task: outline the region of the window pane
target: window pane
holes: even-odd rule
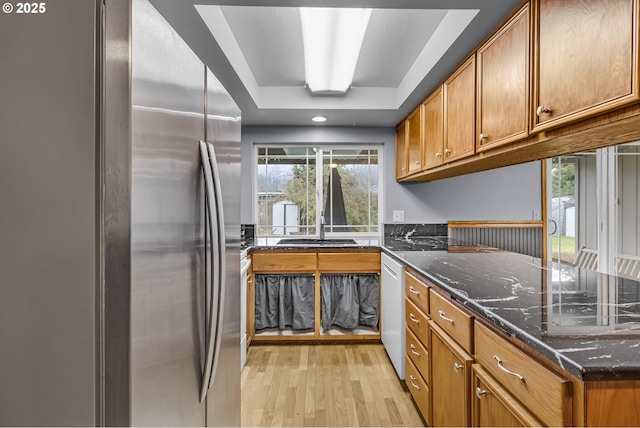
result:
[[[378,151],[365,149],[324,149],[323,154],[323,209],[327,232],[378,232]]]
[[[554,225],[554,232],[551,238],[552,244],[552,259],[558,261],[566,263],[573,264],[576,252],[576,208],[575,210],[576,198],[575,190],[576,184],[576,160],[574,156],[563,156],[552,159],[551,175],[552,185],[551,210],[550,218]]]
[[[316,211],[315,184],[315,151],[311,148],[272,148],[259,148],[257,174],[258,203],[257,234],[262,236],[277,235],[312,235],[316,233],[315,226]]]
[[[625,144],[618,147],[616,153],[617,175],[616,195],[617,201],[616,207],[617,211],[615,216],[617,228],[616,232],[617,250],[615,256],[615,270],[617,274],[626,278],[640,279],[640,215],[640,195],[638,191],[638,184],[640,180],[640,143]]]

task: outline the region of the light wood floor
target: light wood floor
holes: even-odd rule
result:
[[[297,345],[252,345],[249,349],[246,365],[242,373],[242,427],[261,426],[266,427],[299,426],[333,427],[340,426],[423,426],[423,422],[418,413],[409,393],[403,386],[381,344],[345,344]]]

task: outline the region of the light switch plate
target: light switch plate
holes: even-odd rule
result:
[[[396,222],[403,222],[404,220],[404,210],[394,210],[393,213],[393,221]]]
[[[541,211],[536,209],[534,209],[532,213],[532,219],[535,220],[541,220]]]

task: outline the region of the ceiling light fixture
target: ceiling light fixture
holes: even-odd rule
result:
[[[345,93],[351,85],[360,51],[371,13],[371,9],[349,8],[300,8],[304,48],[305,76],[309,90],[314,93]]]
[[[312,116],[312,121],[317,122],[324,122],[328,119],[326,117],[322,116],[314,116],[313,118]]]

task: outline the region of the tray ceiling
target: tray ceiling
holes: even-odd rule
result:
[[[152,0],[153,3],[215,74],[235,99],[242,111],[244,125],[311,125],[310,118],[319,113],[329,118],[322,126],[393,126],[405,116],[469,54],[519,3],[513,0],[419,1],[397,0],[348,2],[354,6],[374,8],[364,40],[351,88],[343,95],[313,95],[305,88],[303,44],[299,12],[296,6],[345,6],[342,1],[286,1],[282,0],[244,1],[192,1]]]

